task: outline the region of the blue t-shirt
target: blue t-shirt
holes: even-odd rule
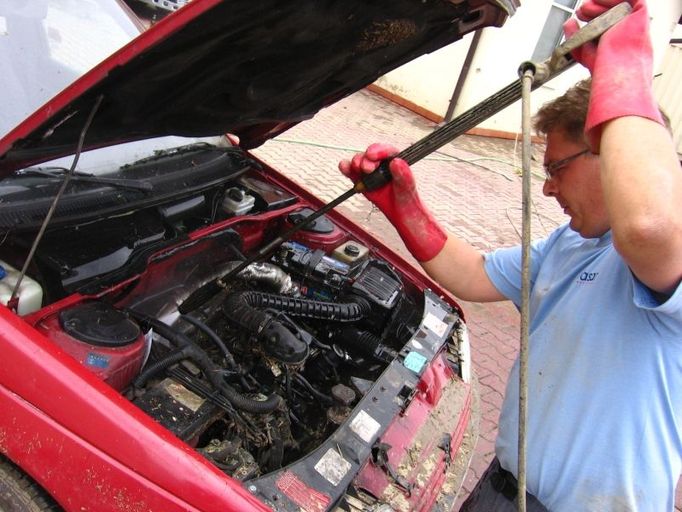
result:
[[[675,486],[682,467],[682,285],[661,304],[647,287],[637,280],[613,246],[610,231],[598,239],[584,239],[564,225],[545,239],[533,244],[531,252],[531,279],[527,445],[527,489],[553,512],[576,511],[673,511]],[[518,358],[510,375],[500,417],[496,452],[502,466],[516,475],[518,423]],[[485,269],[495,287],[519,307],[521,299],[521,248],[515,247],[486,254]]]

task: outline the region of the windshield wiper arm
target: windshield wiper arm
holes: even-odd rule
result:
[[[80,182],[107,185],[114,187],[125,188],[147,192],[151,192],[154,188],[151,182],[121,178],[108,178],[80,172],[75,172],[71,177],[71,181],[76,181]],[[61,178],[66,170],[59,167],[54,168],[28,168],[17,172],[16,175],[27,176],[35,176],[53,178]]]

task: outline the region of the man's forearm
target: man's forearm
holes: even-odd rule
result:
[[[615,246],[638,278],[654,290],[667,293],[676,287],[682,276],[682,171],[670,135],[663,126],[646,118],[630,116],[616,119],[604,124],[601,143],[601,162],[602,184]]]
[[[484,256],[472,246],[462,240],[448,234],[448,238],[443,248],[434,258],[421,264],[425,271],[435,280],[459,299],[478,302],[487,302],[505,300],[505,297],[500,294],[490,281],[484,268]]]

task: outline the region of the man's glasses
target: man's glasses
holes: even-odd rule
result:
[[[546,180],[549,181],[555,177],[559,171],[567,165],[572,161],[586,154],[590,153],[590,149],[585,149],[572,155],[557,161],[546,164],[543,166],[545,174]]]

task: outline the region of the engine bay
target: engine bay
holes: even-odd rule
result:
[[[256,250],[313,212],[301,195],[263,173],[257,160],[245,166],[242,158],[237,169],[176,194],[164,190],[163,198],[137,202],[135,208],[101,216],[88,216],[74,222],[58,221],[41,242],[26,278],[42,291],[41,308],[24,316],[40,332],[225,473],[241,481],[254,481],[286,468],[343,437],[349,429],[372,430],[372,436],[384,429],[395,413],[408,405],[422,372],[439,352],[459,372],[457,339],[462,326],[459,311],[382,259],[360,233],[352,233],[324,216],[302,230],[266,258],[245,268],[199,307],[184,314],[178,309],[192,292],[219,279]],[[19,268],[35,233],[30,230],[6,233],[2,265]],[[181,167],[196,156],[180,153],[153,161],[153,167]],[[362,428],[352,424],[354,411],[371,400],[373,413]],[[138,164],[154,184],[149,161]],[[363,459],[362,448],[355,447],[353,459],[359,466]],[[78,209],[76,194],[66,202]]]

